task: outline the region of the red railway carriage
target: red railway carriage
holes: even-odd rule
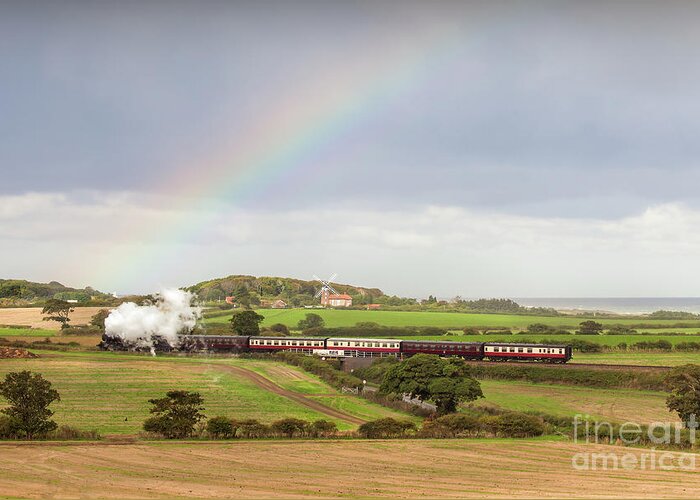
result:
[[[401,350],[403,355],[408,356],[421,353],[430,354],[434,354],[442,356],[458,356],[467,359],[483,359],[483,343],[476,343],[429,341],[409,341],[403,340]]]
[[[484,358],[496,360],[514,360],[543,361],[564,363],[570,360],[572,356],[571,346],[565,345],[520,344],[496,343],[485,343],[483,349]]]
[[[306,354],[312,354],[314,350],[325,348],[325,339],[321,338],[301,337],[249,337],[249,350],[255,352],[274,352],[282,350],[298,352]]]
[[[328,338],[326,341],[326,350],[342,351],[344,357],[375,357],[396,356],[400,356],[400,348],[402,341],[394,339],[365,339],[343,338]]]

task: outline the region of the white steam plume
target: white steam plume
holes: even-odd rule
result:
[[[125,302],[112,311],[105,320],[105,335],[120,338],[126,342],[132,342],[143,347],[149,347],[153,353],[153,337],[157,336],[162,338],[174,347],[178,345],[178,334],[191,331],[196,325],[197,321],[201,316],[201,307],[191,305],[195,297],[192,293],[177,289],[165,289],[155,295],[155,304],[141,306],[131,302]]]

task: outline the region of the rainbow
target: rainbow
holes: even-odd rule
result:
[[[236,138],[235,142],[210,158],[183,164],[165,184],[155,188],[157,195],[172,202],[170,220],[156,229],[146,225],[130,229],[128,234],[104,249],[97,273],[91,280],[98,288],[101,284],[127,291],[134,278],[145,273],[157,280],[167,265],[162,257],[156,253],[163,243],[174,245],[193,241],[218,211],[214,205],[224,202],[240,205],[263,194],[269,185],[277,180],[290,179],[313,163],[312,158],[319,150],[349,130],[364,123],[388,102],[392,102],[419,88],[445,65],[455,60],[464,41],[458,28],[441,24],[440,29],[418,38],[415,46],[398,47],[389,54],[358,61],[342,61],[312,80],[314,84],[292,91],[273,106],[275,111],[251,124],[244,135]],[[366,46],[365,54],[372,54],[375,49]]]

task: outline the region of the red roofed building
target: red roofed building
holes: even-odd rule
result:
[[[326,290],[324,289],[321,295],[321,305],[328,307],[348,307],[352,306],[352,296],[345,294],[331,294]]]

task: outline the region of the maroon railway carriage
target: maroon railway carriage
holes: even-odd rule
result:
[[[428,354],[434,354],[442,356],[458,356],[467,359],[483,359],[483,343],[476,343],[433,341],[414,341],[404,340],[401,345],[401,351],[404,356],[410,356],[421,353]]]
[[[202,350],[218,352],[230,352],[239,353],[248,351],[248,337],[242,336],[197,335],[190,335],[186,336],[182,336],[181,345],[181,349],[186,351],[195,350]]]
[[[539,361],[565,363],[572,358],[572,353],[571,346],[565,345],[522,344],[494,343],[485,343],[483,346],[483,355],[485,359],[496,360]]]

